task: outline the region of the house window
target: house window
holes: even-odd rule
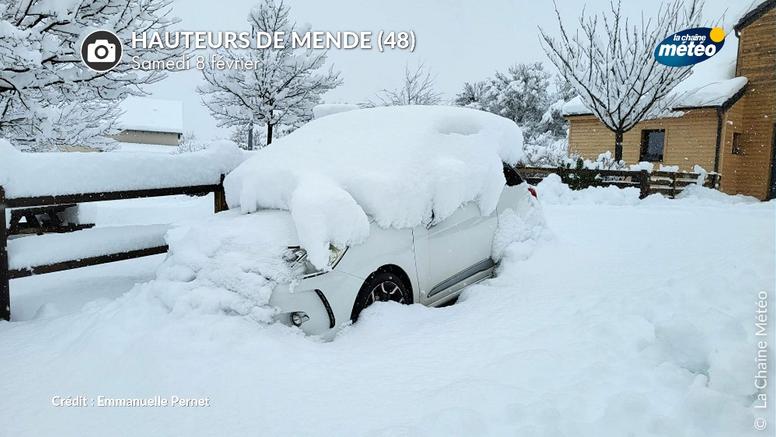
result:
[[[665,130],[662,129],[658,130],[642,130],[642,137],[640,157],[640,161],[655,162],[662,162],[663,157],[665,134]]]
[[[742,142],[741,144],[742,138],[742,137],[741,133],[733,133],[732,144],[732,154],[737,155],[743,155]]]

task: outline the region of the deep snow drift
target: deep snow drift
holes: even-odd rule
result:
[[[309,123],[258,152],[226,177],[225,186],[228,204],[233,208],[239,206],[244,213],[264,208],[290,209],[298,232],[301,245],[307,249],[312,262],[321,268],[327,263],[329,242],[339,246],[360,243],[369,233],[368,217],[384,227],[411,227],[432,219],[438,221],[450,216],[462,203],[476,201],[484,215],[493,212],[503,187],[502,161],[514,164],[522,155],[522,132],[514,122],[492,114],[465,108],[442,106],[399,106],[356,110],[329,115]]]
[[[756,293],[762,289],[774,296],[774,203],[731,203],[728,195],[709,200],[704,190],[675,201],[654,197],[638,203],[638,193],[594,189],[554,202],[548,193],[552,181],[538,187],[546,196],[544,211],[554,239],[524,238],[506,248],[497,278],[468,289],[458,305],[439,309],[379,303],[365,311],[357,323],[327,343],[303,336],[296,328],[258,323],[239,294],[214,293],[208,288],[233,276],[239,280],[234,290],[253,284],[237,271],[251,261],[236,256],[243,251],[259,251],[256,240],[241,241],[236,230],[231,244],[213,244],[210,257],[186,261],[198,275],[190,291],[182,273],[165,294],[141,285],[117,299],[101,298],[79,309],[72,303],[57,304],[27,322],[0,323],[0,352],[6,377],[0,380],[0,413],[9,435],[380,435],[509,435],[560,437],[657,436],[738,437],[764,435],[752,429]],[[88,286],[94,292],[87,299],[118,295],[119,277],[152,279],[156,268],[144,259],[12,281],[15,314],[33,314],[35,309],[20,308],[31,294],[59,296]],[[54,408],[50,398],[54,396],[123,397],[177,396],[210,398],[210,408]],[[212,242],[204,235],[190,243],[205,248]],[[249,229],[253,215],[244,215],[239,229]],[[223,312],[220,299],[239,311]]]

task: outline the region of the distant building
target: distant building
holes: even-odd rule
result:
[[[164,100],[141,97],[130,96],[121,103],[120,108],[123,112],[118,121],[121,132],[113,137],[121,143],[127,143],[157,145],[178,146],[181,140],[183,132],[183,112],[182,101]]]
[[[767,200],[776,197],[776,0],[765,0],[755,4],[739,16],[734,28],[735,34],[728,35],[723,49],[717,56],[694,66],[692,75],[678,86],[675,91],[683,94],[674,108],[678,116],[642,121],[624,135],[623,158],[628,163],[647,161],[667,165],[677,165],[683,170],[691,170],[696,163],[707,170],[721,173],[721,190],[730,194],[741,193]],[[595,159],[598,154],[613,150],[614,136],[577,97],[564,105],[563,112],[569,123],[569,152]]]

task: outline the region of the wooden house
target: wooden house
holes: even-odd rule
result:
[[[690,171],[696,165],[722,174],[720,190],[732,194],[747,194],[764,200],[776,197],[776,81],[776,0],[760,0],[740,13],[733,26],[734,32],[727,36],[723,50],[716,56],[695,66],[692,75],[677,87],[676,92],[680,93],[674,116],[642,121],[624,135],[623,158],[627,163],[646,161]],[[578,97],[564,104],[563,112],[569,123],[569,152],[594,159],[600,154],[614,149],[614,135],[582,103]]]

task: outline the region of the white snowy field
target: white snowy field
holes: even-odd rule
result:
[[[302,336],[298,330],[276,325],[264,326],[239,316],[167,311],[164,305],[131,288],[133,283],[152,279],[161,256],[12,281],[13,323],[0,323],[2,367],[0,413],[7,435],[495,435],[544,436],[761,436],[752,428],[755,361],[754,327],[757,292],[774,295],[776,205],[702,193],[673,201],[655,198],[637,201],[633,192],[614,189],[571,193],[554,183],[539,185],[551,238],[515,244],[508,250],[498,277],[468,289],[457,305],[439,309],[378,303],[330,342]],[[55,395],[124,398],[164,396],[209,397],[210,407],[151,407],[145,408],[53,407],[50,400]]]

